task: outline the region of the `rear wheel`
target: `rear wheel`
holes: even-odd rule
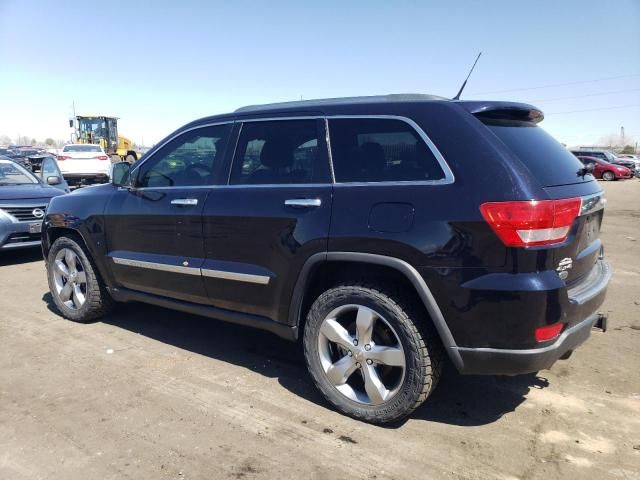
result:
[[[114,303],[98,274],[84,247],[76,238],[66,237],[60,237],[53,243],[47,258],[47,272],[50,291],[54,302],[64,317],[78,322],[88,322],[106,315],[112,308]]]
[[[442,356],[440,344],[427,326],[421,323],[414,308],[398,299],[373,287],[362,285],[344,285],[325,291],[313,304],[308,314],[304,335],[304,349],[307,365],[317,387],[338,410],[354,418],[381,424],[396,421],[408,415],[424,401],[435,387],[441,372]]]
[[[605,171],[602,175],[603,180],[608,181],[614,181],[615,179],[615,175],[613,172],[609,171]]]

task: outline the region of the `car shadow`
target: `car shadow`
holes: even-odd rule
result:
[[[10,250],[0,252],[0,267],[2,266],[17,265],[35,262],[43,260],[42,251],[39,247]]]
[[[507,376],[460,375],[452,365],[447,365],[437,388],[421,408],[413,414],[411,418],[460,426],[477,426],[489,424],[498,420],[506,414],[512,412],[525,401],[530,390],[546,388],[549,384],[547,379],[534,373],[525,375]]]
[[[185,350],[243,367],[265,376],[277,379],[282,387],[309,401],[327,408],[332,408],[316,389],[307,372],[300,346],[266,332],[149,305],[133,303],[119,305],[117,310],[100,321]],[[448,366],[434,394],[409,419],[463,426],[478,426],[495,422],[506,414],[515,410],[525,399],[531,388],[545,388],[548,384],[547,380],[534,374],[511,377],[487,376],[461,376],[452,366]],[[48,292],[42,297],[50,310],[59,313]],[[398,429],[405,421],[389,426]]]

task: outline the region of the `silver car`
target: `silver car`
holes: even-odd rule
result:
[[[51,198],[65,194],[66,183],[60,174],[56,175],[52,165],[47,168],[48,174],[44,181],[12,160],[0,158],[0,251],[14,249],[39,246],[41,241],[41,228],[46,209]]]

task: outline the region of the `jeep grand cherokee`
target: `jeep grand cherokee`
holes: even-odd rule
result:
[[[439,379],[446,358],[463,374],[518,374],[547,368],[586,340],[598,317],[610,276],[599,237],[604,201],[600,186],[575,157],[538,126],[544,114],[527,104],[487,101],[455,101],[423,95],[388,96],[310,101],[249,107],[192,122],[168,136],[135,165],[116,164],[111,183],[53,199],[47,211],[42,240],[50,288],[57,307],[69,319],[86,322],[104,316],[116,302],[140,301],[258,328],[303,344],[307,366],[317,387],[335,408],[350,416],[374,423],[392,422],[409,414],[429,396]]]

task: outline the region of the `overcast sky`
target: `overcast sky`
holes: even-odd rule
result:
[[[484,52],[462,98],[515,100],[534,103],[547,114],[542,126],[568,145],[592,144],[624,127],[628,136],[640,141],[640,0],[490,1],[327,1],[304,2],[194,1],[76,1],[0,0],[0,135],[67,138],[73,100],[78,114],[102,114],[120,117],[120,133],[149,145],[194,118],[230,111],[245,104],[328,97],[415,92],[454,96],[478,50]]]

